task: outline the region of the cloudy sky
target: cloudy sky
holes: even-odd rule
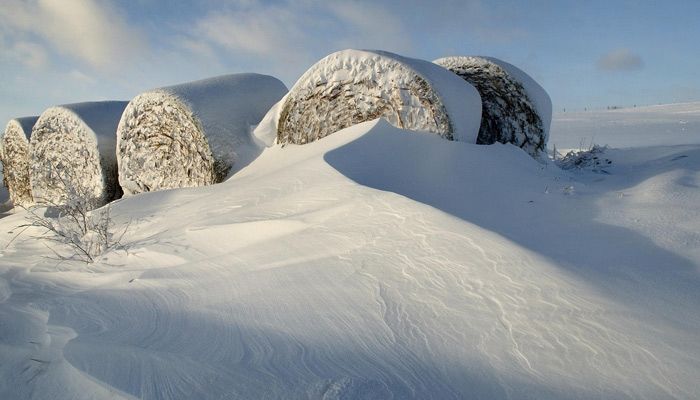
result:
[[[286,1],[220,0],[0,0],[0,120],[5,121],[12,117],[37,114],[50,105],[82,101],[130,98],[150,88],[234,72],[258,72],[276,75],[290,87],[309,66],[329,53],[346,48],[382,49],[429,60],[448,55],[489,55],[508,61],[527,71],[549,91],[556,110],[700,100],[700,1],[609,0],[603,1],[533,0],[527,1],[489,0],[373,0],[292,0]]]

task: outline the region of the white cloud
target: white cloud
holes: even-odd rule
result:
[[[88,75],[79,70],[75,69],[70,71],[67,75],[72,80],[81,84],[88,85],[94,84],[97,80],[91,76]]]
[[[630,71],[642,69],[644,65],[642,58],[628,49],[617,49],[605,54],[598,60],[597,65],[599,69],[607,71]]]
[[[198,41],[193,39],[189,37],[180,35],[176,37],[176,41],[180,47],[184,49],[188,52],[200,58],[200,57],[205,59],[208,61],[217,61],[216,58],[215,53],[211,46],[207,43],[203,41]]]
[[[48,65],[48,55],[46,51],[42,46],[35,43],[19,41],[14,44],[11,49],[11,53],[14,58],[21,63],[33,69],[39,69]]]
[[[230,50],[236,50],[251,54],[264,56],[287,53],[290,48],[298,47],[294,43],[304,40],[304,34],[296,28],[300,22],[301,16],[288,9],[273,7],[266,7],[257,9],[234,11],[224,13],[214,12],[196,22],[194,32],[195,36],[201,37],[213,43]]]
[[[395,14],[375,3],[365,3],[341,1],[335,1],[327,3],[328,8],[346,29],[345,34],[337,40],[341,47],[367,47],[402,52],[409,48],[410,41],[401,21]]]
[[[272,5],[266,3],[251,1],[236,4],[227,8],[212,11],[194,23],[194,28],[189,31],[189,36],[194,40],[217,46],[242,56],[246,55],[295,63],[306,62],[318,58],[319,54],[348,47],[371,47],[399,51],[406,48],[409,41],[400,20],[378,4],[346,2],[333,0],[325,2],[307,1],[283,2]]]
[[[110,69],[120,62],[141,52],[145,46],[143,41],[135,29],[127,24],[119,12],[112,6],[99,0],[4,0],[0,20],[5,32],[10,32],[10,36],[26,42],[40,40],[47,44],[56,52],[63,55],[74,57],[93,67]]]

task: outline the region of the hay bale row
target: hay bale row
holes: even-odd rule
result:
[[[271,76],[256,74],[233,74],[150,91],[140,94],[130,101],[121,119],[117,132],[117,157],[119,169],[119,182],[126,195],[157,190],[207,185],[223,181],[231,171],[233,166],[238,170],[254,159],[262,150],[252,139],[250,128],[258,124],[270,107],[287,93],[287,88],[282,82]]]
[[[517,67],[497,59],[485,57],[447,57],[433,61],[438,68],[428,66],[426,62],[379,51],[346,50],[332,54],[316,63],[299,79],[282,102],[269,113],[266,123],[276,130],[276,142],[281,143],[305,144],[355,124],[381,117],[393,125],[403,129],[436,133],[446,139],[480,144],[509,143],[520,147],[536,158],[545,150],[551,119],[551,100],[542,87]],[[454,75],[463,79],[461,83],[444,75]]]
[[[277,127],[277,143],[305,144],[319,139],[340,130],[359,123],[381,117],[397,127],[409,130],[430,132],[450,140],[475,141],[481,112],[481,104],[477,91],[450,72],[434,64],[422,60],[412,59],[381,51],[344,50],[330,55],[316,63],[297,81],[281,105]]]
[[[29,140],[31,136],[32,129],[39,117],[36,116],[13,119],[9,121],[0,139],[0,160],[3,165],[3,178],[5,186],[8,188],[10,199],[14,205],[27,206],[33,202],[33,198],[31,189],[29,171]]]
[[[171,188],[206,185],[222,181],[231,171],[241,169],[263,150],[250,135],[251,128],[257,124],[272,105],[288,91],[282,82],[270,76],[255,74],[235,74],[144,92],[130,102],[118,101],[80,103],[51,107],[37,117],[10,120],[0,142],[0,156],[5,172],[5,179],[14,205],[29,205],[33,203],[60,205],[79,198],[94,208],[127,194]]]
[[[328,55],[307,70],[288,93],[283,83],[270,76],[255,74],[233,74],[144,92],[128,102],[101,102],[72,104],[48,109],[36,120],[14,120],[10,122],[0,143],[0,158],[5,166],[7,182],[14,204],[28,204],[32,200],[59,205],[78,195],[99,206],[121,196],[156,190],[207,185],[219,182],[254,159],[265,145],[309,143],[356,124],[381,117],[398,128],[432,133],[446,139],[480,144],[513,143],[536,157],[545,149],[551,117],[551,102],[545,91],[523,71],[500,60],[484,57],[448,57],[429,62],[380,51],[345,50]],[[258,122],[258,130],[250,132]]]

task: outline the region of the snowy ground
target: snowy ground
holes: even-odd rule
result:
[[[630,149],[608,150],[609,174],[561,170],[551,164],[541,165],[512,145],[479,146],[445,141],[433,135],[409,134],[380,121],[362,124],[305,146],[273,147],[225,183],[209,187],[148,193],[119,201],[112,207],[119,222],[133,221],[126,238],[127,250],[110,253],[96,265],[60,264],[41,258],[49,252],[37,240],[14,240],[9,232],[23,221],[22,213],[0,219],[0,399],[69,399],[136,398],[159,399],[286,398],[359,399],[482,399],[700,398],[700,153],[700,128],[683,144],[657,147],[652,131],[674,128],[678,122],[637,110],[640,121],[621,113],[643,133]],[[563,127],[562,115],[556,116],[550,139],[562,149],[594,131],[612,145],[617,138],[614,129],[601,136],[599,115],[590,113],[591,119]]]
[[[574,149],[589,148],[592,144],[605,145],[617,148],[624,148],[650,146],[662,146],[695,143],[700,143],[700,102],[673,104],[599,111],[569,112],[554,114],[552,122],[552,136],[549,142],[549,147],[556,145],[557,149]]]

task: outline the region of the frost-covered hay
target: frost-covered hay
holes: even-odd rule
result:
[[[396,127],[411,130],[433,132],[446,139],[475,143],[480,120],[481,104],[478,93],[475,89],[444,69],[425,61],[407,58],[386,52],[374,51],[344,50],[330,55],[316,63],[296,83],[281,106],[277,130],[277,143],[303,144],[314,141],[352,125],[381,117]]]
[[[29,175],[29,140],[32,128],[39,117],[31,117],[17,118],[9,121],[0,140],[0,159],[3,165],[3,180],[9,192],[10,199],[15,206],[27,206],[33,203],[33,199],[31,189]]]
[[[476,87],[482,97],[482,111],[481,124],[477,140],[477,144],[509,143],[519,146],[533,156],[537,156],[545,149],[551,117],[551,102],[545,91],[523,72],[511,65],[497,59],[481,57],[445,57],[433,62],[452,71]]]
[[[71,104],[49,108],[39,118],[33,129],[30,144],[30,180],[35,202],[56,205],[64,204],[79,198],[88,202],[93,207],[98,207],[122,195],[118,184],[116,156],[116,130],[119,120],[128,102],[116,101]]]
[[[172,188],[201,186],[221,182],[234,170],[238,170],[254,159],[262,150],[255,142],[251,134],[251,128],[260,122],[267,111],[286,94],[287,89],[282,82],[271,76],[256,74],[233,74],[150,91],[140,94],[129,103],[119,124],[117,138],[117,153],[120,183],[126,195]]]

